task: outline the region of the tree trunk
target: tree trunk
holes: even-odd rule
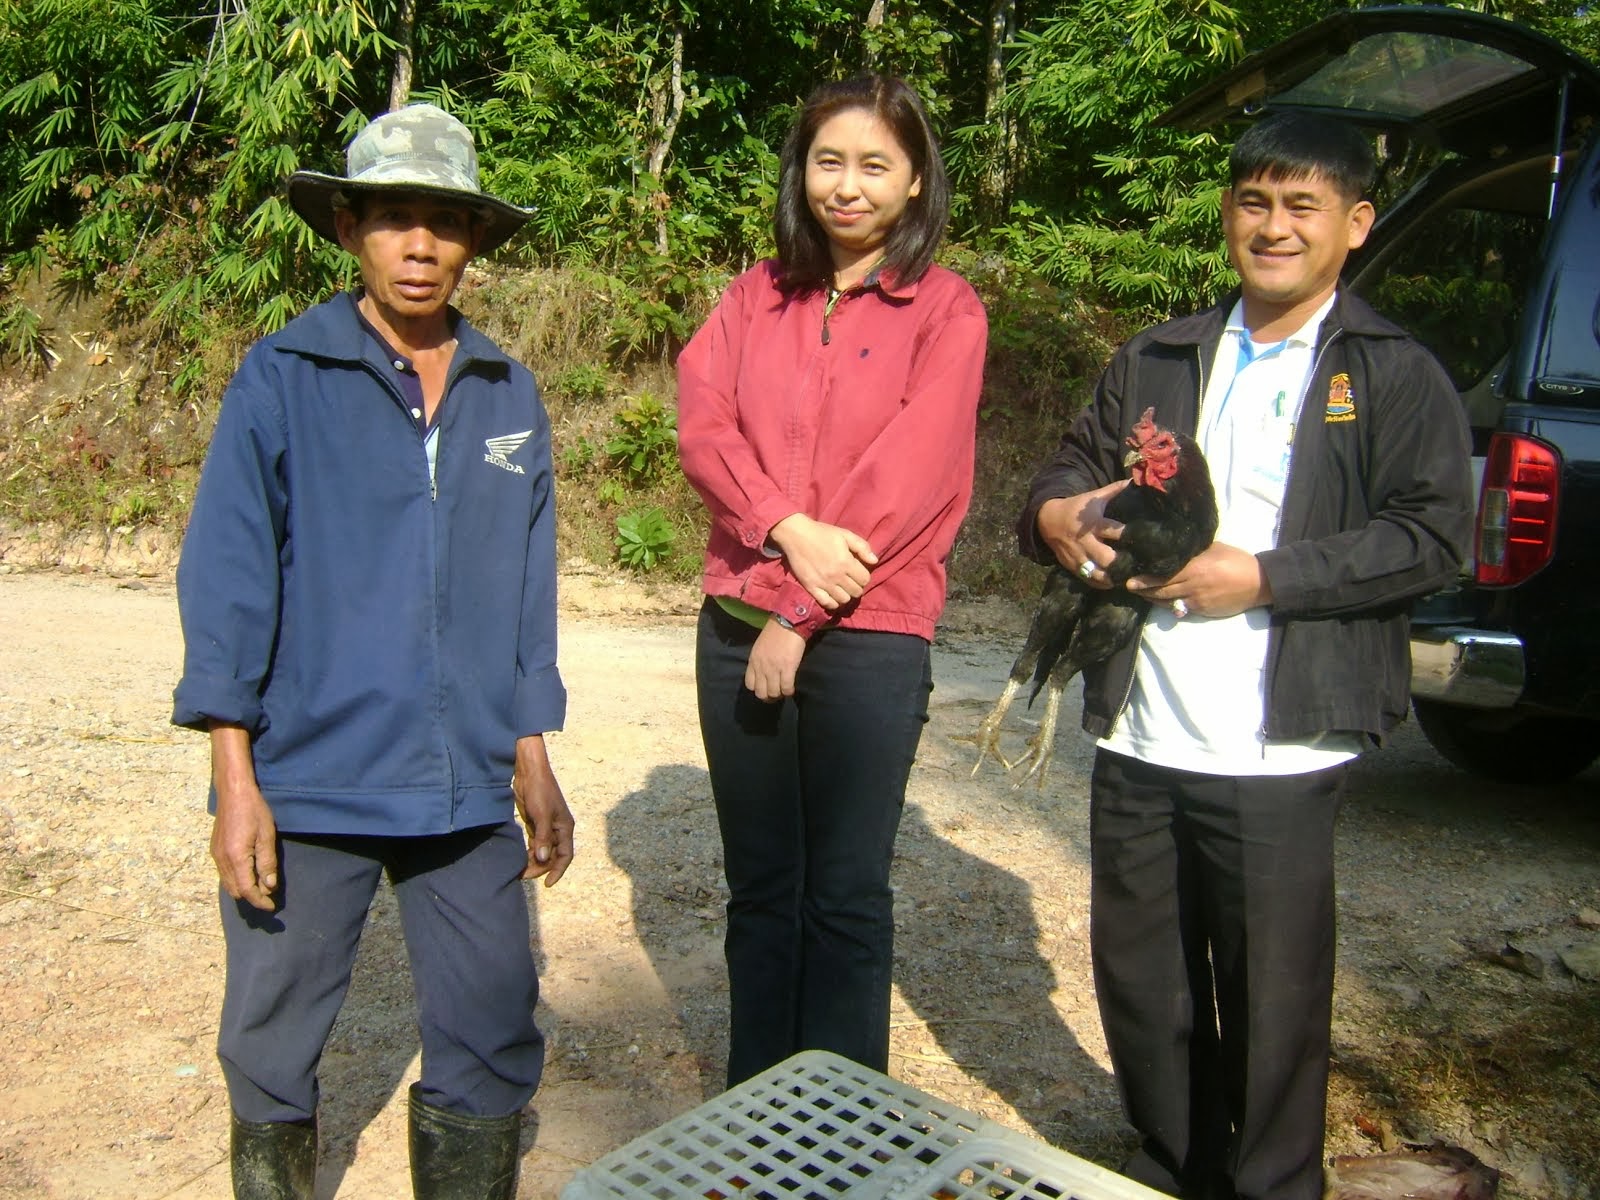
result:
[[[865,28],[871,30],[879,28],[884,24],[886,13],[886,0],[872,0],[865,22]],[[874,41],[871,37],[864,39],[863,67],[870,70],[878,67],[878,55],[874,49]]]
[[[987,161],[980,177],[981,205],[989,219],[998,219],[1003,212],[1010,188],[1012,159],[1015,146],[1014,128],[1009,113],[1003,108],[1007,88],[1005,74],[1005,46],[1015,30],[1016,0],[991,0],[988,27],[985,85],[985,122],[990,132]]]
[[[656,253],[665,256],[668,252],[668,211],[671,204],[660,179],[686,102],[682,79],[684,43],[682,28],[675,24],[669,78],[666,82],[657,81],[652,88],[652,107],[653,125],[657,133],[649,153],[648,170],[658,189],[650,199],[657,212]]]
[[[398,46],[396,52],[389,99],[389,109],[393,111],[405,106],[409,99],[413,70],[413,37],[416,9],[416,0],[402,0],[394,36]]]

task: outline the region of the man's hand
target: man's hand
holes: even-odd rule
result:
[[[1111,585],[1103,570],[1115,558],[1115,548],[1108,544],[1120,535],[1122,525],[1105,517],[1105,504],[1132,482],[1125,479],[1075,496],[1048,500],[1040,508],[1035,521],[1039,535],[1051,549],[1063,567],[1094,587],[1107,590]],[[1083,567],[1087,563],[1093,566],[1093,574],[1085,574]]]
[[[816,521],[802,513],[795,513],[775,524],[769,532],[769,539],[782,553],[791,573],[825,609],[832,610],[863,594],[870,578],[870,568],[879,561],[868,542],[851,530]]]
[[[269,913],[278,907],[272,894],[279,888],[277,833],[274,818],[256,783],[249,734],[240,726],[212,723],[211,732],[213,782],[217,799],[210,849],[223,888],[230,897]]]
[[[806,647],[806,641],[800,634],[771,619],[762,629],[752,647],[744,678],[744,685],[762,701],[773,702],[794,694],[796,674]]]
[[[1241,549],[1222,543],[1213,543],[1167,580],[1146,576],[1129,579],[1127,590],[1152,601],[1169,604],[1182,599],[1188,614],[1215,617],[1229,617],[1255,607],[1269,606],[1273,599],[1270,586],[1255,556]]]
[[[528,865],[521,877],[525,879],[543,877],[544,887],[555,886],[575,856],[574,837],[575,822],[550,764],[543,735],[530,735],[518,739],[512,787],[518,810],[525,825],[528,848]]]

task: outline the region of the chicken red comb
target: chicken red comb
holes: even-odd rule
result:
[[[1137,449],[1157,434],[1158,428],[1154,421],[1154,407],[1149,407],[1144,410],[1139,420],[1133,427],[1131,436],[1127,440],[1127,445],[1133,449]]]

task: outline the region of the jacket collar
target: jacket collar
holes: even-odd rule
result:
[[[359,316],[354,293],[343,292],[306,311],[279,331],[274,340],[277,349],[314,358],[355,364],[378,354],[378,344],[367,332]],[[450,310],[461,364],[476,361],[508,366],[512,360],[494,343],[474,327],[452,306]]]
[[[909,301],[916,296],[921,280],[908,282],[900,280],[891,272],[886,272],[880,264],[872,269],[859,285],[847,290],[852,292],[874,290],[891,299]],[[783,269],[780,260],[775,257],[766,260],[771,285],[801,300],[814,296],[821,296],[825,301],[829,290],[825,287],[786,289],[782,283]],[[929,273],[936,269],[936,265],[930,265]],[[927,279],[926,272],[922,278]]]
[[[1339,331],[1365,337],[1403,338],[1408,336],[1404,330],[1381,316],[1360,297],[1341,287],[1323,324],[1318,344],[1325,344],[1332,334]],[[1240,296],[1239,289],[1234,289],[1212,308],[1167,322],[1151,331],[1152,340],[1168,345],[1185,346],[1213,344],[1220,339],[1233,306]]]
[[[917,293],[920,280],[907,282],[902,280],[879,264],[874,266],[858,284],[844,290],[845,293],[866,292],[875,290],[886,297],[897,300],[912,300]],[[825,296],[832,293],[830,288],[822,288],[819,293]]]
[[[885,295],[894,299],[910,300],[915,297],[920,281],[903,282],[890,272],[885,272],[881,266],[873,269],[864,281],[863,287],[876,287]]]

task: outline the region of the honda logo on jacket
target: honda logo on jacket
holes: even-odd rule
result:
[[[485,439],[487,451],[484,457],[484,461],[503,470],[517,474],[525,474],[523,467],[510,461],[510,456],[516,453],[533,433],[531,429],[517,433],[502,435]]]

